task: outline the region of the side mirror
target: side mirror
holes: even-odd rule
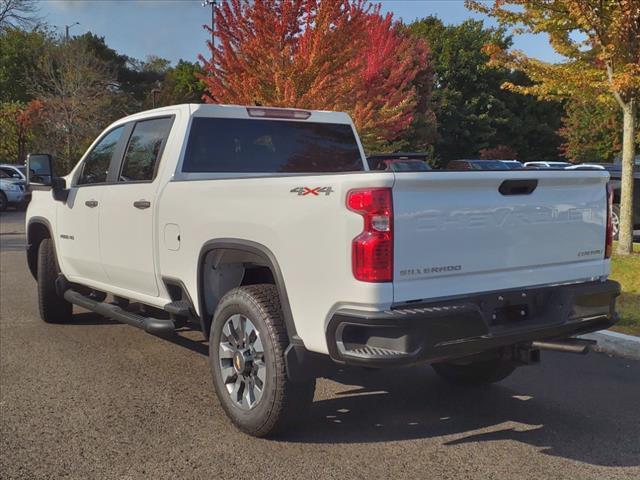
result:
[[[27,186],[32,187],[50,187],[53,183],[53,159],[51,155],[47,154],[29,154],[27,157]]]
[[[66,202],[69,192],[66,188],[66,183],[64,179],[54,176],[53,165],[53,157],[48,154],[29,154],[27,158],[27,188],[30,190],[51,189],[54,200]]]

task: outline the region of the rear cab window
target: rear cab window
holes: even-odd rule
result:
[[[352,126],[348,124],[318,123],[302,121],[196,117],[192,122],[182,168],[184,173],[314,173],[363,171],[364,167],[357,141]]]

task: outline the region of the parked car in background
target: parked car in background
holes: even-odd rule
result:
[[[523,167],[523,163],[517,160],[498,160],[507,166],[508,168],[513,170],[518,169],[522,169]]]
[[[11,178],[25,182],[26,182],[26,168],[24,165],[6,164],[0,164],[0,171],[2,171],[6,174]]]
[[[598,164],[611,173],[616,173],[619,175],[621,174],[622,168],[621,164],[617,163],[600,163],[602,164]],[[634,168],[634,172],[639,173],[640,173],[640,165],[635,165]]]
[[[22,180],[16,179],[8,175],[4,170],[0,169],[0,211],[5,211],[10,206],[14,206],[18,208],[22,208],[26,199],[25,192],[25,182]]]
[[[529,162],[525,162],[524,167],[527,168],[552,169],[564,169],[573,165],[573,164],[569,162],[553,161],[533,161]]]
[[[465,159],[461,159],[459,160],[453,160],[448,163],[446,167],[447,170],[511,170],[511,167],[507,166],[507,164],[500,160]]]
[[[565,168],[565,169],[570,170],[605,170],[605,169],[602,165],[598,164],[590,163],[582,163],[580,164],[576,164],[566,167]]]
[[[370,170],[402,172],[405,171],[425,171],[432,170],[431,166],[427,163],[427,153],[402,153],[382,154],[372,155],[367,158]]]

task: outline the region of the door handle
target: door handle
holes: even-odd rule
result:
[[[139,200],[132,203],[135,208],[142,209],[146,209],[150,207],[151,205],[151,203],[149,201],[145,200]]]
[[[94,200],[87,200],[86,202],[85,200],[85,205],[90,208],[94,208],[98,206],[98,201]]]

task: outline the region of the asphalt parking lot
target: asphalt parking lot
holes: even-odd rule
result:
[[[229,424],[213,393],[206,357],[207,347],[197,332],[184,332],[172,342],[76,309],[75,324],[47,325],[38,318],[35,284],[27,270],[24,256],[23,213],[6,211],[0,219],[0,470],[3,479],[70,478],[168,479],[215,478],[331,478],[626,479],[640,478],[640,362],[592,354],[585,356],[546,353],[540,366],[523,368],[497,386],[471,390],[443,385],[428,367],[379,372],[363,370],[344,372],[332,380],[319,380],[315,400],[305,421],[277,440],[255,439],[241,434]]]

